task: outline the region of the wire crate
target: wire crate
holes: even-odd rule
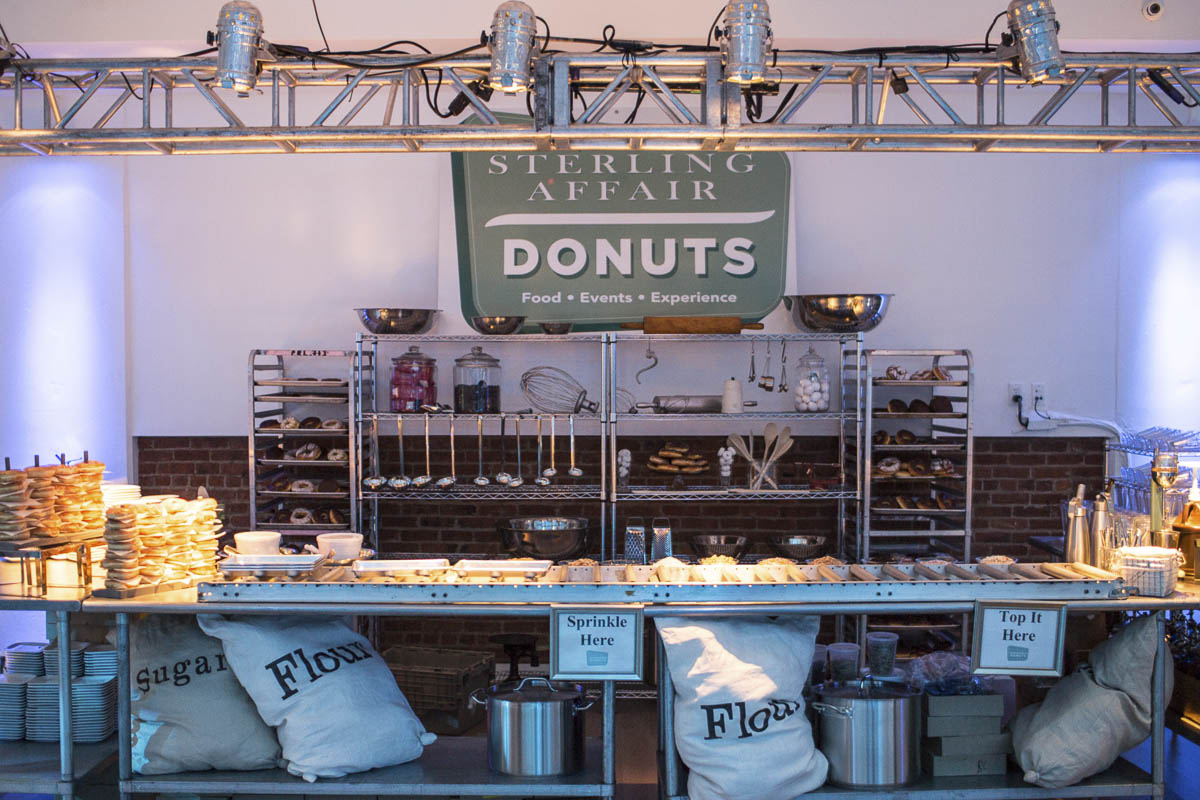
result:
[[[495,679],[495,658],[492,653],[477,651],[445,650],[413,646],[399,645],[387,649],[382,655],[403,693],[427,729],[442,736],[463,733],[483,718],[484,707],[470,702],[470,692],[489,686]]]
[[[1141,596],[1164,597],[1173,593],[1176,587],[1181,557],[1178,551],[1165,548],[1149,547],[1127,547],[1118,549],[1117,560],[1120,572],[1128,587]]]

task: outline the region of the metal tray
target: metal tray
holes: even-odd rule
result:
[[[281,498],[302,499],[306,498],[318,500],[337,499],[347,499],[351,496],[348,491],[328,492],[307,492],[285,491],[259,490],[256,495],[265,498]]]
[[[329,394],[325,395],[313,394],[294,394],[281,392],[272,394],[260,395],[255,395],[254,400],[258,402],[281,403],[313,403],[336,404],[345,404],[349,401],[347,396]]]
[[[293,429],[275,428],[262,428],[260,427],[255,429],[255,436],[304,436],[327,437],[333,436],[345,439],[349,434],[348,428],[338,429],[305,429],[297,428]]]
[[[512,560],[486,559],[482,560],[464,559],[455,563],[452,567],[455,571],[470,577],[507,576],[521,576],[533,573],[542,574],[554,564],[551,560]]]
[[[290,378],[256,380],[254,385],[287,388],[343,388],[348,386],[348,380],[335,378],[319,379],[310,379],[306,380]]]
[[[328,560],[327,554],[272,555],[231,554],[217,563],[219,570],[225,573],[247,573],[252,574],[267,573],[298,574],[311,571]]]
[[[354,561],[352,565],[355,574],[361,576],[375,575],[396,576],[414,575],[432,570],[449,568],[450,562],[448,558],[424,558],[421,559],[363,560]]]

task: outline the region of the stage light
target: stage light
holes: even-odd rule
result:
[[[493,17],[492,30],[488,43],[491,59],[488,86],[506,93],[525,91],[529,90],[531,61],[537,50],[536,39],[536,17],[532,7],[518,0],[510,0],[498,6]]]
[[[1051,0],[1012,0],[1006,10],[1011,37],[1022,76],[1029,83],[1040,83],[1048,79],[1059,77],[1065,68],[1065,62],[1060,50],[1058,40],[1059,27]]]
[[[760,83],[765,80],[767,53],[772,44],[769,8],[765,0],[732,0],[728,3],[724,19],[724,29],[721,36],[721,47],[725,64],[725,79],[731,83],[742,84]]]
[[[255,88],[259,69],[259,52],[263,43],[262,36],[263,32],[262,15],[257,6],[242,0],[232,0],[222,7],[218,19],[215,39],[218,49],[217,81],[221,87],[234,89],[239,96],[246,96]]]

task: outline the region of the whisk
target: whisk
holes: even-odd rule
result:
[[[615,399],[616,411],[619,413],[637,413],[637,400],[634,394],[624,387],[617,387],[615,391]]]
[[[525,396],[534,407],[542,412],[564,414],[595,413],[599,403],[588,399],[586,389],[568,373],[558,368],[546,366],[539,366],[530,369],[523,374],[520,381],[521,388]]]

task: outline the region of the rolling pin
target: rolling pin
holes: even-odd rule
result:
[[[621,322],[621,328],[631,330],[642,330],[648,334],[739,334],[743,329],[752,330],[763,330],[763,324],[756,322],[748,323],[735,316],[647,316],[640,322]]]

